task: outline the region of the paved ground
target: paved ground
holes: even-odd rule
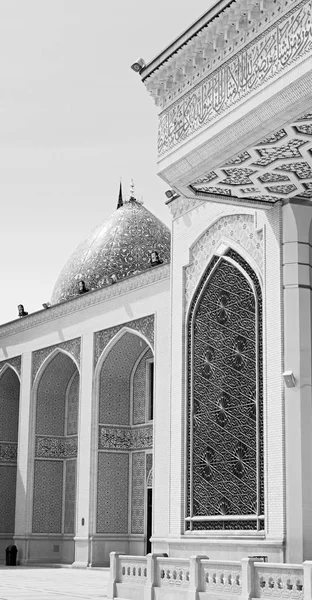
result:
[[[97,570],[87,569],[53,568],[3,567],[0,570],[0,600],[101,600],[106,598],[106,590],[109,573],[109,569]]]

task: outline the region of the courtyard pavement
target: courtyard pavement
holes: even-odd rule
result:
[[[18,567],[0,567],[0,600],[98,600],[106,599],[107,582],[109,577],[109,569],[88,569],[54,568]]]

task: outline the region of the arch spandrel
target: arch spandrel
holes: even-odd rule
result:
[[[264,248],[263,231],[256,228],[255,218],[253,214],[229,214],[219,218],[213,223],[209,227],[193,244],[190,249],[190,260],[185,269],[185,287],[186,305],[189,305],[192,297],[201,278],[205,272],[208,262],[213,256],[220,244],[225,241],[228,245],[236,248],[238,252],[243,251],[257,266],[261,274],[263,270],[263,256]]]
[[[94,334],[94,367],[98,367],[99,362],[103,359],[104,351],[108,350],[110,346],[107,346],[114,340],[118,341],[118,334],[121,335],[126,331],[132,332],[134,335],[139,334],[153,350],[154,348],[154,315],[151,315],[131,321],[103,330],[99,331]]]
[[[235,530],[262,529],[264,524],[263,453],[262,329],[262,301],[260,284],[251,267],[231,248],[224,257],[214,257],[192,300],[188,324],[188,508],[187,527],[193,529]]]
[[[76,338],[62,343],[42,348],[33,352],[32,357],[32,383],[34,383],[36,378],[38,380],[37,373],[42,370],[42,367],[48,363],[58,351],[62,352],[66,355],[69,355],[77,367],[79,372],[80,364],[81,338]]]
[[[17,357],[10,358],[6,360],[0,362],[0,377],[4,372],[6,368],[12,368],[12,369],[17,375],[20,380],[21,374],[21,356],[17,356]]]

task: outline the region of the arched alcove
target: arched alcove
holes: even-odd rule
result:
[[[99,438],[98,447],[96,517],[96,534],[141,535],[143,540],[145,531],[146,491],[146,450],[152,448],[152,419],[153,385],[153,352],[145,340],[134,332],[126,330],[110,343],[109,349],[104,353],[98,368],[97,379]]]
[[[16,475],[17,477],[17,457],[18,435],[19,404],[20,388],[20,382],[18,376],[12,368],[8,366],[2,370],[0,377],[0,479],[1,483],[0,488],[0,534],[7,534],[13,537],[15,525]]]
[[[43,365],[37,379],[35,394],[36,411],[35,416],[35,448],[34,471],[33,508],[32,528],[33,534],[55,534],[73,536],[75,532],[76,472],[77,464],[79,392],[79,374],[76,364],[69,355],[63,352],[55,351]]]
[[[187,527],[192,530],[259,530],[264,528],[263,427],[262,342],[262,298],[260,284],[254,271],[239,254],[229,249],[225,256],[213,258],[193,298],[190,309],[188,323],[188,506]]]

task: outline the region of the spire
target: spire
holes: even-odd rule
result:
[[[123,205],[123,201],[122,188],[122,184],[120,180],[120,185],[119,194],[118,198],[117,209],[121,208]]]
[[[130,200],[135,200],[135,188],[133,179],[131,179],[130,188]]]

